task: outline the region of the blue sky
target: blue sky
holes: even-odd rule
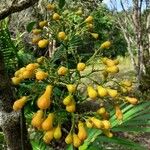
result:
[[[107,0],[103,0],[103,4],[104,2],[110,9],[113,8],[113,4],[112,6],[111,1],[112,1],[115,6],[119,12],[120,10],[121,12],[122,8],[120,4],[120,0]],[[131,7],[132,5],[132,0],[122,0],[122,1],[124,5],[125,9]],[[142,7],[143,11],[144,10],[146,5],[145,6],[145,2],[144,0]],[[127,2],[129,3],[126,3]]]
[[[120,0],[107,0],[103,0],[103,4],[104,2],[109,8],[113,8],[113,4],[112,6],[111,1],[112,1],[115,6],[116,7],[118,11],[122,10],[122,8],[120,4]],[[131,0],[128,1],[131,3]]]

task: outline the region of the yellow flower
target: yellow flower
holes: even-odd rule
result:
[[[18,85],[21,81],[22,80],[18,77],[15,77],[11,78],[12,82],[14,85]]]
[[[40,29],[34,29],[33,28],[32,33],[36,35],[41,33],[43,31]]]
[[[83,62],[77,64],[77,70],[79,71],[83,71],[84,70],[86,66],[85,63],[81,63]]]
[[[98,94],[100,97],[104,97],[108,95],[107,89],[105,89],[105,88],[101,86],[97,86]]]
[[[70,93],[75,93],[76,89],[76,85],[74,84],[70,84],[66,85],[69,92]]]
[[[88,30],[93,29],[93,24],[92,23],[88,23],[87,26],[87,27],[90,29]]]
[[[78,125],[78,136],[81,141],[84,141],[87,137],[87,132],[84,126],[84,123],[83,122],[79,122]]]
[[[47,78],[48,77],[48,73],[45,72],[41,70],[40,70],[36,72],[36,79],[39,80],[43,80]]]
[[[42,125],[42,129],[45,131],[51,130],[53,127],[54,114],[52,113],[50,113],[47,118],[43,121]]]
[[[45,133],[43,137],[43,141],[47,144],[51,144],[50,143],[52,140],[54,136],[54,129],[52,129],[46,132]]]
[[[73,146],[77,148],[78,147],[82,144],[80,143],[82,143],[77,134],[73,133]]]
[[[132,86],[132,82],[128,80],[125,80],[120,83],[124,86],[131,87]]]
[[[115,65],[115,61],[111,59],[107,59],[105,62],[105,64],[109,67],[114,66]]]
[[[111,44],[111,42],[109,41],[105,41],[107,42],[102,43],[100,47],[102,49],[106,49],[110,48]]]
[[[88,16],[85,20],[86,23],[92,23],[93,21],[93,17],[92,16]]]
[[[119,120],[123,120],[123,114],[121,110],[119,105],[115,105],[115,115],[118,121]]]
[[[51,85],[47,85],[46,88],[46,89],[42,95],[38,98],[37,103],[38,108],[42,109],[46,109],[49,108],[52,102],[51,98],[52,92],[52,86]]]
[[[72,104],[73,100],[73,96],[71,95],[66,96],[63,100],[63,104],[65,105],[69,105]]]
[[[43,28],[43,27],[47,25],[49,23],[45,20],[40,22],[39,23],[39,27]]]
[[[54,138],[57,140],[61,138],[62,137],[61,126],[59,124],[54,131]]]
[[[98,109],[97,112],[97,113],[101,115],[106,113],[106,109],[103,107],[102,107]]]
[[[38,42],[38,46],[41,48],[46,48],[49,42],[47,39],[43,39]]]
[[[39,67],[39,64],[37,63],[31,63],[26,66],[26,70],[33,71]]]
[[[96,99],[98,94],[96,90],[91,86],[88,86],[87,88],[87,92],[89,97],[94,100]]]
[[[108,95],[113,98],[114,98],[118,95],[118,91],[113,89],[107,88]]]
[[[52,20],[59,20],[60,19],[60,15],[58,13],[54,13],[52,18],[54,19]]]
[[[93,38],[98,39],[99,35],[100,34],[95,33],[91,33],[91,34]]]
[[[16,111],[17,111],[23,108],[23,107],[27,101],[27,96],[24,96],[14,102],[13,106],[13,110]]]
[[[58,35],[58,39],[61,40],[65,40],[66,38],[66,36],[65,32],[59,32]]]
[[[129,97],[125,97],[125,100],[131,104],[134,105],[138,103],[138,100],[135,98]]]
[[[69,71],[68,70],[66,67],[62,66],[58,69],[58,72],[57,70],[58,75],[63,75],[61,76],[67,75],[65,74]]]
[[[71,103],[68,103],[70,104],[66,106],[66,111],[70,112],[71,113],[76,111],[76,104],[74,100],[73,99]]]
[[[111,73],[114,74],[119,72],[119,70],[118,66],[114,66],[116,65],[110,67],[106,67],[106,71],[107,73]]]
[[[33,127],[40,128],[43,121],[44,112],[42,110],[38,110],[35,114],[32,119],[31,124]]]
[[[41,37],[39,36],[34,37],[32,38],[32,42],[33,44],[37,44],[41,39]]]
[[[65,139],[66,144],[71,144],[73,141],[73,136],[70,132]]]
[[[50,3],[46,6],[47,10],[52,10],[56,7],[55,6],[54,4],[50,4]]]

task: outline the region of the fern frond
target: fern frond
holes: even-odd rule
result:
[[[11,39],[10,33],[8,28],[6,26],[4,29],[3,27],[0,31],[0,53],[2,53],[4,59],[5,67],[8,73],[10,73],[14,71],[17,66],[18,62],[17,64],[17,49],[14,44],[12,40]]]

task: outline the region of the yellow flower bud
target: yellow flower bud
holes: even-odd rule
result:
[[[111,44],[111,42],[109,41],[105,41],[107,42],[102,43],[100,47],[102,49],[106,49],[110,48]]]

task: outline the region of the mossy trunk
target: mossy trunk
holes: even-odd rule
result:
[[[2,128],[8,149],[11,150],[31,150],[32,148],[27,136],[27,131],[24,118],[23,120],[22,118],[24,117],[22,112],[14,112],[12,109],[13,104],[15,97],[14,99],[13,93],[13,89],[12,89],[8,75],[6,74],[5,67],[3,59],[2,53],[0,53],[0,106],[0,127]]]

